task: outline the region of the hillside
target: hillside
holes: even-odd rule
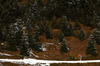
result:
[[[17,59],[30,58],[46,60],[57,60],[61,61],[80,60],[99,60],[100,56],[100,6],[100,1],[98,0],[68,0],[23,0],[1,0],[0,3],[0,59]],[[9,63],[5,63],[3,64],[7,64]]]
[[[45,46],[46,50],[47,51],[41,52],[34,51],[32,52],[38,56],[40,57],[38,58],[33,56],[32,58],[42,59],[49,60],[79,60],[79,56],[77,55],[82,55],[84,60],[91,59],[95,60],[93,59],[99,59],[100,57],[99,55],[100,53],[99,49],[100,51],[100,46],[98,45],[97,44],[98,56],[96,57],[94,57],[86,54],[86,50],[88,42],[87,41],[87,40],[82,41],[80,40],[79,39],[79,38],[73,36],[65,37],[65,39],[69,42],[69,46],[70,48],[69,52],[65,53],[62,54],[60,50],[61,46],[61,43],[57,44],[55,44],[54,39],[47,39],[43,36],[40,37],[41,41],[41,42],[45,43],[42,45],[46,45],[46,43],[48,43],[47,46],[46,48]],[[2,50],[1,52],[10,54],[21,57],[18,55],[20,54],[19,51],[15,52],[10,51],[6,50]],[[83,27],[85,31],[86,35],[89,31],[94,31],[89,29],[91,28],[89,27],[88,27],[81,25],[81,27]],[[59,29],[54,29],[53,32],[54,35],[58,33],[59,35]],[[1,57],[4,58],[10,58],[8,57]],[[18,58],[16,57],[10,57],[13,58]],[[72,57],[74,58],[71,58]]]

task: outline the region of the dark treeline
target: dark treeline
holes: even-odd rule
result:
[[[8,24],[7,23],[15,22],[15,19],[13,18],[21,18],[26,15],[24,14],[26,12],[30,12],[27,15],[28,15],[27,17],[29,17],[30,14],[30,17],[35,20],[38,19],[36,20],[40,19],[39,20],[41,19],[42,21],[43,18],[48,19],[52,19],[53,16],[59,17],[63,16],[63,15],[67,17],[68,20],[72,20],[74,21],[79,20],[80,22],[86,24],[84,25],[94,26],[95,21],[96,22],[98,22],[99,17],[100,13],[100,1],[98,0],[48,0],[45,2],[44,2],[41,0],[34,0],[30,1],[32,0],[27,1],[27,3],[23,5],[19,3],[24,0],[13,0],[15,1],[11,0],[10,1],[4,0],[6,1],[2,0],[0,2],[0,22]],[[32,12],[34,16],[32,18],[31,15],[32,16],[31,12]]]

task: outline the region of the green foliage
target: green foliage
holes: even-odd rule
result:
[[[62,32],[61,35],[59,37],[59,41],[62,42],[64,38],[64,34]]]
[[[20,55],[27,56],[29,56],[30,49],[29,48],[28,36],[24,34],[20,37],[22,37],[21,42]]]
[[[53,39],[53,35],[52,31],[48,26],[45,30],[45,34],[47,39]]]
[[[41,48],[41,44],[40,46],[39,41],[36,41],[36,39],[33,35],[29,34],[28,35],[29,48],[33,48],[32,49],[39,52],[43,50],[39,49]]]
[[[57,25],[56,16],[53,16],[52,21],[52,26],[51,24],[52,28],[56,29],[54,28],[57,28]]]
[[[95,43],[95,41],[91,40],[90,39],[86,50],[86,54],[91,54],[89,55],[97,56],[98,55]]]
[[[1,42],[6,41],[7,35],[7,31],[6,27],[1,24],[0,27],[0,41],[3,41]]]
[[[75,28],[76,30],[80,30],[81,28],[79,22],[77,22],[79,21],[75,22]]]
[[[82,27],[79,34],[79,38],[82,42],[83,39],[84,41],[86,37],[85,36],[84,29]]]
[[[100,45],[100,30],[96,30],[94,33],[94,39],[96,42],[96,44]]]
[[[68,44],[68,42],[67,44],[65,39],[63,39],[62,45],[60,50],[62,51],[60,52],[68,52],[69,51]]]
[[[16,37],[16,32],[15,28],[13,24],[11,24],[9,30],[7,38],[7,40],[9,47],[8,49],[12,51],[17,51],[17,50]]]

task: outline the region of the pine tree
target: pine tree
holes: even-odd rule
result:
[[[29,34],[28,35],[29,40],[28,38],[29,46],[29,47],[36,51],[41,52],[39,51],[43,51],[39,48],[41,48],[41,45],[39,45],[39,41],[36,41],[36,40],[33,35]]]
[[[97,56],[97,51],[95,43],[95,41],[91,40],[90,39],[86,50],[86,54],[91,54],[89,55]]]
[[[69,23],[65,20],[67,20],[67,17],[65,16],[63,16],[61,24],[61,29],[64,35],[65,36],[69,36],[73,35],[73,33],[74,29],[73,24]]]
[[[73,35],[74,28],[73,24],[69,24],[69,32],[70,36]]]
[[[40,36],[40,30],[39,26],[35,26],[35,34],[36,36]]]
[[[45,34],[47,39],[53,39],[53,34],[51,29],[49,28],[48,30],[47,28]]]
[[[37,33],[35,31],[34,38],[36,42],[40,42],[39,35],[35,34]]]
[[[6,25],[10,23],[14,23],[16,18],[20,15],[19,12],[19,8],[17,0],[13,0],[15,1],[11,0],[7,1],[8,0],[3,1],[5,0],[1,0],[0,3],[0,9],[1,7],[0,14],[1,14],[0,17],[2,23]]]
[[[17,47],[20,48],[22,36],[23,35],[22,31],[19,30],[16,34],[16,41],[15,42]]]
[[[5,25],[4,27],[3,25],[1,26],[0,24],[0,29],[1,27],[0,32],[0,41],[3,41],[1,42],[6,41],[7,35],[7,31],[8,31]]]
[[[7,38],[7,40],[9,47],[8,49],[12,51],[17,51],[16,38],[16,32],[15,28],[13,24],[11,24],[10,27],[9,32]]]
[[[79,22],[77,22],[79,21],[75,22],[75,28],[76,30],[80,30],[81,28]]]
[[[28,39],[28,36],[27,36],[23,34],[22,37],[21,42],[20,55],[27,56],[29,56],[29,51],[30,51]]]
[[[3,38],[2,33],[2,28],[0,24],[0,41],[2,41],[2,36]]]
[[[57,6],[56,8],[57,4],[56,6],[57,2],[56,0],[48,0],[47,7],[47,12],[46,10],[47,14],[46,12],[47,16],[48,20],[49,19],[54,16],[56,15],[56,13],[57,9],[56,11]]]
[[[64,38],[62,44],[60,51],[61,49],[61,52],[68,52],[69,51],[68,44]]]
[[[20,50],[20,55],[27,56],[29,56],[29,52],[30,50],[27,45],[23,44],[22,43]]]
[[[35,0],[33,7],[33,11],[32,9],[33,13],[35,22],[39,17],[37,16],[39,16],[38,12],[39,12],[38,2]]]
[[[98,22],[97,25],[98,30],[100,30],[100,22]]]
[[[70,24],[69,26],[66,26],[66,27],[62,29],[63,34],[66,36],[71,36],[73,33],[73,28]]]
[[[66,22],[64,18],[63,17],[61,24],[61,29],[64,35],[65,36],[69,36],[69,28],[67,24],[67,20]]]
[[[44,31],[45,26],[44,26],[43,22],[40,22],[39,26],[40,28],[40,35],[44,35],[42,34],[45,33],[45,29]]]
[[[42,52],[41,45],[40,46],[41,43],[40,42],[36,42],[36,43],[33,49],[34,50],[38,52]]]
[[[62,42],[64,38],[64,34],[62,32],[59,38],[59,41]]]
[[[96,44],[100,45],[100,30],[96,30],[94,33],[94,39],[96,42]]]
[[[79,39],[82,41],[83,40],[85,40],[85,35],[83,27],[80,31],[79,35]]]
[[[57,24],[56,20],[56,16],[53,16],[52,21],[52,28],[55,28],[53,29],[58,28],[56,26]]]
[[[63,27],[64,29],[67,25],[67,22],[62,18],[60,25],[60,29],[63,30]]]

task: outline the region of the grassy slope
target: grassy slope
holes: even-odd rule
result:
[[[40,59],[53,60],[74,60],[70,58],[70,56],[75,57],[76,57],[76,61],[77,59],[78,61],[79,57],[78,55],[82,55],[84,58],[85,59],[99,59],[100,58],[100,47],[98,44],[97,47],[98,53],[99,55],[97,57],[93,57],[88,55],[86,55],[87,42],[85,41],[81,41],[76,37],[71,36],[69,37],[64,37],[70,42],[69,46],[73,49],[70,49],[68,53],[63,53],[63,55],[60,51],[61,44],[58,44],[50,45],[47,47],[47,51],[43,52],[39,52],[39,53],[35,51],[32,52],[40,57],[36,59]],[[19,52],[12,52],[7,50],[3,50],[2,52],[14,55],[17,55],[14,57],[7,57],[3,56],[2,58],[23,58],[18,56],[19,54]],[[41,42],[47,42],[54,43],[54,39],[56,38],[52,39],[46,39],[45,36],[41,36],[41,38],[40,36]],[[88,35],[86,34],[90,31],[90,27],[83,26],[81,23],[81,27],[83,27],[85,31],[86,35]],[[55,37],[55,34],[59,33],[61,31],[58,29],[54,29],[53,32]],[[92,30],[91,30],[92,32],[94,31]],[[35,58],[34,56],[33,58]]]

